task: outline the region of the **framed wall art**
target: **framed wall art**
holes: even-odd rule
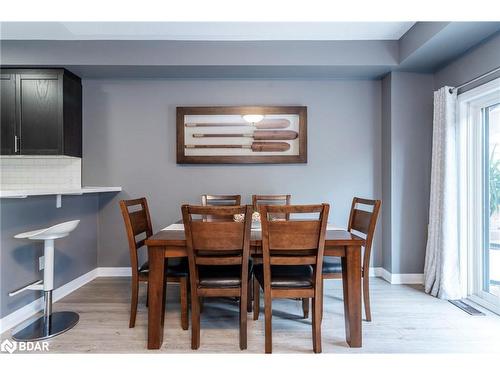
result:
[[[307,106],[222,106],[220,107],[177,107],[177,164],[211,164],[280,163],[307,163]]]

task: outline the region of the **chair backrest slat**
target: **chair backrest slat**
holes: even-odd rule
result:
[[[264,268],[270,269],[270,264],[277,265],[313,265],[315,269],[321,269],[324,249],[324,245],[329,208],[329,204],[322,204],[320,205],[297,205],[275,206],[263,205],[259,207],[260,211],[262,226],[262,244]],[[291,214],[308,214],[315,213],[319,214],[319,219],[307,219],[280,221],[273,221],[269,219],[274,213]],[[319,272],[319,277],[316,281],[321,281],[321,272]]]
[[[315,264],[316,260],[316,255],[306,256],[308,255],[296,256],[297,257],[291,256],[285,256],[283,257],[275,255],[270,258],[270,264],[273,265],[308,265]]]
[[[242,264],[242,257],[238,255],[236,256],[219,256],[215,260],[213,256],[202,256],[198,255],[197,257],[196,255],[196,265],[238,265]]]
[[[358,209],[354,209],[352,214],[352,218],[351,229],[355,230],[362,233],[367,234],[369,230],[372,216],[372,212],[370,212]]]
[[[128,213],[134,235],[137,235],[148,231],[149,227],[147,217],[143,208],[142,210]]]
[[[358,197],[354,197],[352,202],[350,215],[348,225],[348,230],[359,232],[365,235],[365,242],[363,260],[363,269],[369,269],[371,250],[376,226],[381,206],[381,200],[372,200]],[[370,206],[372,210],[371,212],[364,210],[358,208],[358,205]]]
[[[196,251],[202,250],[207,251],[222,251],[242,249],[242,247],[244,236],[244,223],[225,221],[217,222],[191,221],[191,228],[193,247]],[[214,232],[218,234],[218,237],[214,236]]]
[[[201,197],[202,206],[237,206],[241,205],[241,195],[210,195],[206,194]]]
[[[285,250],[308,250],[317,248],[321,226],[321,221],[307,221],[303,220],[289,221],[272,221],[268,223],[269,235],[269,246],[272,251]]]
[[[133,277],[137,277],[139,265],[138,264],[138,250],[143,247],[147,238],[151,236],[153,231],[147,201],[145,197],[137,199],[125,200],[120,200],[120,208],[124,221],[129,247],[130,258]],[[143,235],[140,240],[135,239],[139,235]],[[139,207],[137,210],[131,211],[131,208]]]

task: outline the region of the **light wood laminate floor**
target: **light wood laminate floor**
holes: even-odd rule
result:
[[[379,278],[372,278],[372,322],[363,322],[363,348],[350,349],[345,342],[341,281],[328,279],[325,283],[324,315],[322,332],[323,353],[420,353],[475,352],[500,353],[500,317],[486,311],[486,316],[476,317],[466,314],[446,301],[436,299],[424,293],[421,286],[403,285],[391,285]],[[128,278],[98,278],[54,304],[54,311],[71,310],[80,313],[80,320],[76,327],[64,334],[50,340],[50,353],[133,353],[146,352],[147,324],[147,310],[144,304],[146,288],[141,286],[136,328],[128,329],[130,287]],[[167,287],[167,306],[164,344],[159,352],[172,353],[194,353],[198,352],[221,353],[264,353],[264,319],[262,311],[259,321],[252,321],[252,315],[248,314],[248,350],[241,352],[238,347],[238,312],[236,302],[225,299],[207,299],[201,319],[201,348],[197,351],[190,350],[190,331],[183,331],[180,327],[178,287],[172,284]],[[301,319],[301,303],[293,300],[273,300],[273,353],[312,353],[311,326],[310,319]],[[11,336],[9,331],[2,338]]]

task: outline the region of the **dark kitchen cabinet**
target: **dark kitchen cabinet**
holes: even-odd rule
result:
[[[1,132],[0,136],[1,144],[1,155],[9,155],[17,153],[16,136],[16,129],[15,82],[15,75],[0,73],[0,92],[1,106],[0,110],[1,116]]]
[[[1,73],[2,95],[2,154],[18,155],[64,155],[78,157],[82,157],[82,88],[80,78],[65,69],[2,69]],[[3,95],[5,91],[6,96],[4,101]]]

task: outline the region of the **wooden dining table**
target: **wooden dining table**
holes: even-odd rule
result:
[[[158,232],[145,241],[148,248],[149,266],[148,295],[149,302],[148,313],[148,349],[160,349],[163,342],[166,298],[165,293],[166,278],[165,265],[169,258],[187,257],[186,242],[183,228],[165,229]],[[341,256],[342,272],[345,328],[346,340],[349,346],[357,348],[362,346],[361,303],[361,247],[365,245],[364,239],[345,230],[333,229],[328,229],[326,234],[325,247],[325,256]],[[261,248],[262,242],[260,230],[252,229],[250,246],[252,254],[258,254],[262,252]]]

